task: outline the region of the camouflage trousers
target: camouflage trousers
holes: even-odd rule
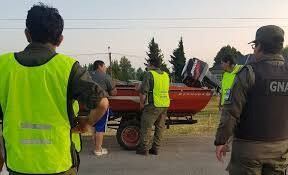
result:
[[[152,144],[153,149],[159,149],[165,128],[165,120],[167,113],[167,108],[157,108],[152,105],[147,105],[149,106],[145,106],[143,113],[141,117],[141,131],[140,144],[139,149],[144,150],[149,150],[151,147],[151,134],[153,125],[155,125],[155,129],[154,136]]]
[[[245,158],[240,155],[237,154],[237,150],[233,150],[233,147],[232,150],[230,162],[227,168],[227,172],[228,171],[230,175],[286,175],[286,171],[288,164],[288,153],[285,154],[277,158],[273,158],[259,159],[258,160],[254,159]]]

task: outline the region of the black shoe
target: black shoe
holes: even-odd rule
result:
[[[158,150],[156,149],[152,148],[149,150],[149,154],[156,155],[158,155]]]
[[[148,151],[146,150],[136,150],[136,154],[143,155],[147,156],[148,155]]]

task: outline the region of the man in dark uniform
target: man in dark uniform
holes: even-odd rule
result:
[[[225,100],[220,122],[218,127],[214,144],[216,145],[216,156],[219,161],[223,161],[226,151],[225,143],[228,141],[229,137],[233,135],[232,151],[230,162],[227,169],[231,175],[258,175],[263,174],[267,175],[276,174],[284,174],[288,164],[288,110],[287,106],[288,102],[288,67],[281,53],[283,48],[284,36],[284,32],[279,26],[269,25],[258,29],[256,33],[256,39],[252,41],[256,62],[246,65],[237,75],[231,92],[226,100]]]

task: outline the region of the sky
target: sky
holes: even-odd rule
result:
[[[43,2],[58,9],[61,15],[64,19],[64,41],[56,51],[76,57],[81,64],[86,64],[91,63],[98,58],[108,64],[108,46],[112,54],[112,60],[119,60],[122,56],[126,56],[131,62],[134,67],[144,67],[148,43],[154,37],[164,55],[164,60],[167,64],[174,49],[177,48],[180,37],[183,37],[185,55],[187,59],[195,57],[200,59],[212,66],[214,57],[221,48],[226,45],[230,45],[236,48],[243,54],[248,54],[252,52],[251,46],[246,43],[254,39],[257,28],[266,25],[272,24],[281,26],[287,34],[288,32],[288,0],[282,0],[169,0],[71,0],[43,0],[37,1],[1,0],[0,15],[0,53],[21,51],[26,47],[27,43],[24,33],[27,12],[36,2]],[[284,45],[288,45],[287,40]],[[169,63],[167,67],[172,67]]]

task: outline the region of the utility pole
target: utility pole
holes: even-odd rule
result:
[[[110,49],[110,46],[108,46],[108,51],[109,59],[110,67],[110,71],[111,79],[113,79],[112,72],[112,61]]]

